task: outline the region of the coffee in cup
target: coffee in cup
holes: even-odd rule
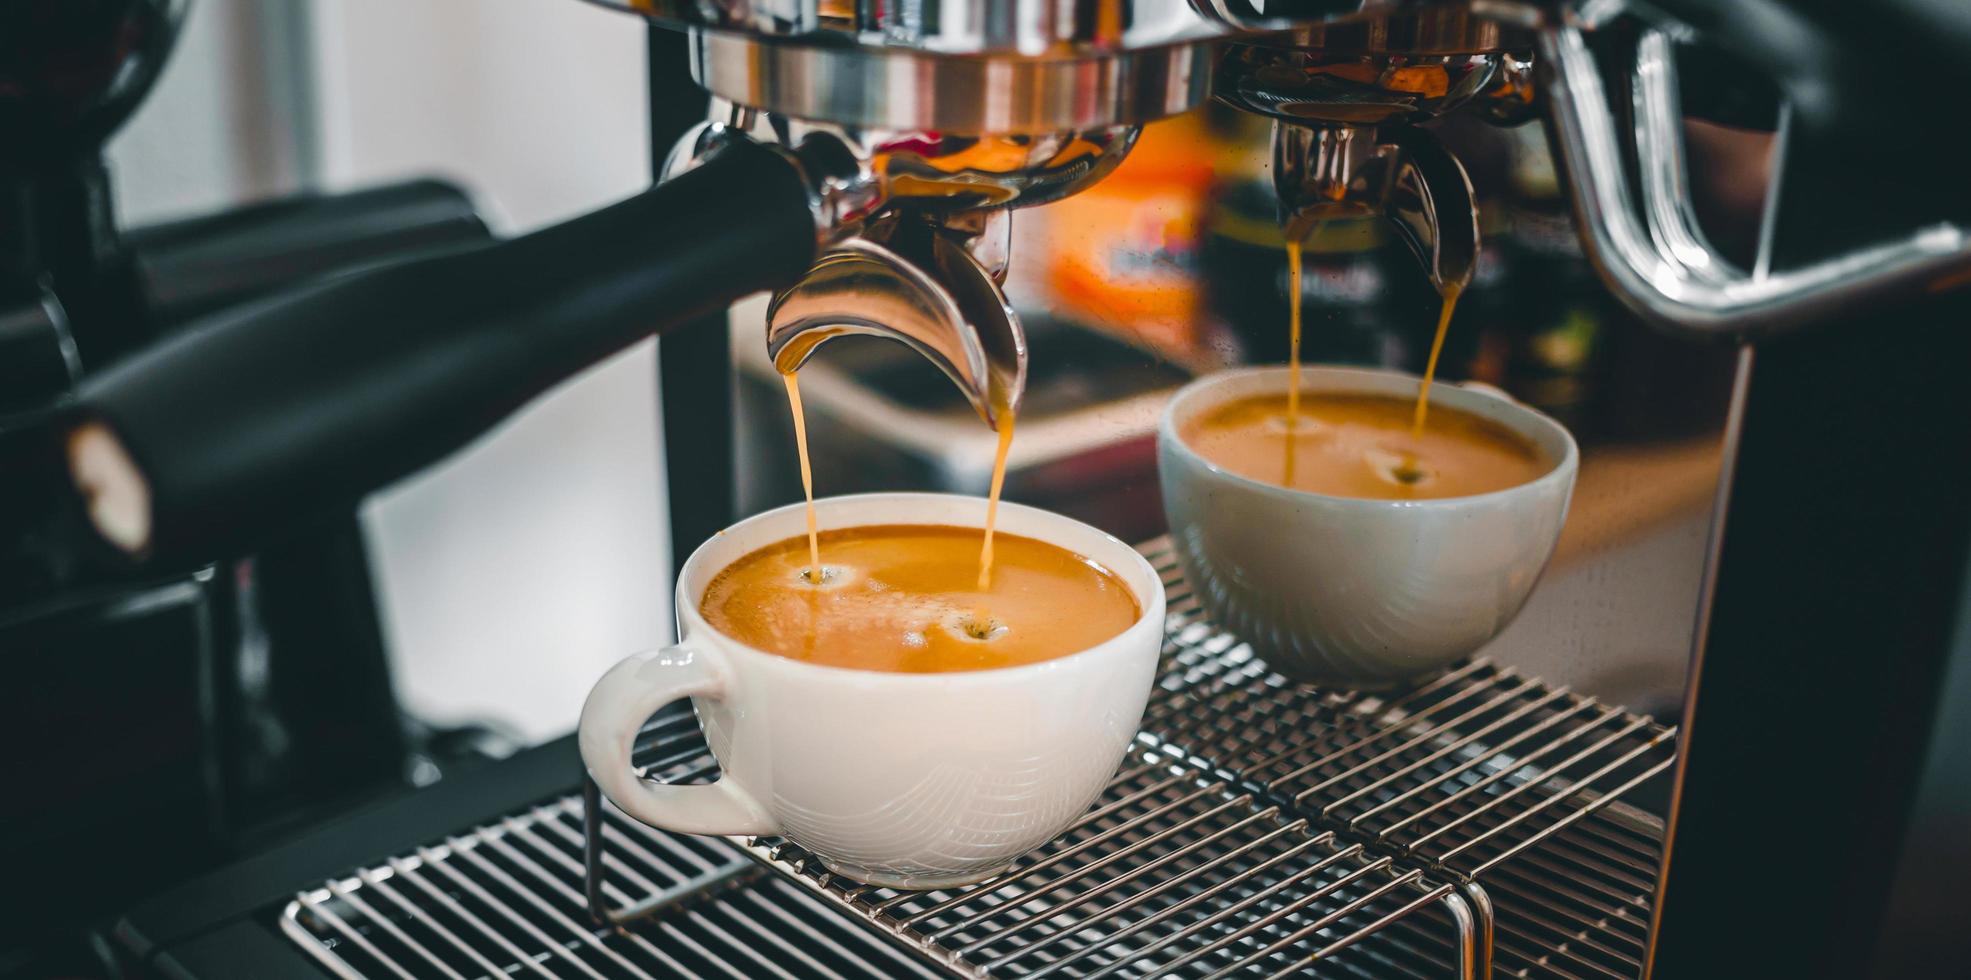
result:
[[[1261,393],[1228,400],[1192,415],[1179,434],[1203,459],[1231,473],[1286,488],[1331,496],[1394,500],[1436,499],[1489,493],[1531,482],[1554,466],[1534,444],[1499,422],[1440,404],[1425,428],[1413,425],[1413,399],[1380,395],[1324,392],[1304,396],[1290,417],[1288,394]]]
[[[820,499],[814,507],[826,565],[820,584],[806,583],[806,518],[799,504],[744,520],[702,545],[681,570],[677,587],[678,645],[629,657],[599,680],[583,710],[578,736],[585,764],[604,794],[635,819],[675,832],[739,836],[784,835],[848,879],[901,888],[949,887],[992,877],[1066,828],[1087,809],[1113,775],[1141,722],[1161,647],[1165,602],[1159,576],[1135,550],[1092,527],[1032,507],[999,505],[999,552],[986,607],[1005,631],[973,640],[963,619],[978,598],[978,548],[988,501],[970,497],[896,492]],[[722,776],[710,785],[675,786],[645,781],[630,768],[637,731],[659,707],[691,696]],[[858,625],[805,619],[799,605],[833,597],[871,614]],[[924,633],[925,649],[913,653],[914,633]]]
[[[876,525],[832,530],[818,536],[826,558],[816,581],[806,537],[795,537],[759,548],[714,576],[700,604],[700,613],[712,629],[757,649],[809,663],[865,670],[928,673],[989,669],[1036,663],[1099,645],[1124,631],[1141,614],[1135,597],[1110,570],[1080,554],[1032,537],[996,534],[996,568],[990,587],[981,592],[977,568],[980,534],[977,529],[930,525]]]

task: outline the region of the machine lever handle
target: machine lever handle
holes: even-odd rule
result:
[[[308,514],[355,506],[364,495],[448,455],[550,387],[630,344],[754,292],[793,283],[816,258],[817,236],[808,186],[799,164],[776,150],[737,140],[711,153],[699,166],[616,205],[510,241],[355,274],[213,318],[84,381],[63,423],[68,466],[94,530],[125,556],[153,567],[194,564],[243,551]]]

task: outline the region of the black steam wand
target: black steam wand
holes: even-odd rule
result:
[[[813,165],[790,152],[738,140],[712,150],[697,167],[619,204],[518,239],[348,276],[219,316],[85,379],[72,399],[29,430],[10,433],[10,456],[53,479],[37,546],[93,551],[113,564],[162,571],[241,552],[310,516],[352,507],[366,494],[449,454],[545,390],[616,351],[755,291],[791,283],[814,262],[818,244]]]

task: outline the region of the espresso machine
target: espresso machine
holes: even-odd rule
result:
[[[1590,928],[1542,954],[1496,923],[1486,877],[1506,856],[1473,867],[1344,823],[1241,876],[1198,879],[1333,816],[1308,814],[1228,854],[1178,854],[1105,883],[1158,882],[1113,906],[1115,929],[1179,975],[1244,942],[1268,945],[1213,975],[1316,967],[1443,909],[1448,975],[1583,975],[1590,955],[1600,975],[1912,976],[1954,972],[1966,952],[1971,764],[1971,415],[1955,403],[1950,371],[1970,360],[1971,198],[1931,105],[1965,81],[1971,13],[1928,2],[1834,3],[1178,2],[624,3],[651,22],[654,188],[616,205],[513,241],[430,240],[356,272],[330,263],[202,309],[196,322],[90,350],[54,342],[38,389],[2,420],[10,623],[43,623],[41,611],[238,578],[243,558],[288,554],[381,485],[439,460],[555,383],[652,332],[660,335],[674,545],[680,557],[733,519],[731,395],[725,306],[761,289],[773,292],[762,343],[776,368],[793,369],[846,333],[896,338],[935,364],[988,427],[1020,407],[1033,357],[1005,286],[1020,209],[1060,200],[1100,181],[1126,159],[1143,125],[1215,100],[1270,121],[1270,176],[1283,232],[1330,220],[1380,218],[1437,289],[1470,283],[1483,245],[1470,178],[1430,124],[1459,113],[1506,125],[1542,119],[1588,260],[1614,297],[1668,334],[1737,349],[1737,370],[1684,703],[1674,730],[1637,719],[1596,745],[1642,744],[1545,804],[1608,788],[1550,830],[1556,841],[1597,825],[1596,808],[1661,773],[1670,785],[1645,859],[1611,857],[1631,825],[1577,845],[1641,896],[1598,913],[1632,927],[1633,955]],[[825,882],[772,842],[684,843],[605,821],[564,740],[412,794],[128,908],[95,931],[106,959],[139,976],[485,975],[525,963],[550,975],[942,975],[1154,975],[1083,947],[1053,960],[1020,956],[1075,929],[939,924],[964,896],[921,907]],[[1769,131],[1773,149],[1755,252],[1747,259],[1713,247],[1693,207],[1683,122],[1693,116]],[[1431,749],[1433,762],[1509,729],[1414,730],[1448,696],[1511,707],[1532,682],[1477,664],[1453,673],[1497,686],[1445,696],[1444,681],[1342,718]],[[102,37],[148,37],[77,142],[100,140],[168,44],[177,4],[128,4]],[[79,274],[47,261],[35,310],[9,337],[68,338],[58,304]],[[1519,784],[1558,718],[1511,736],[1519,755],[1463,793]],[[704,778],[674,741],[675,712],[653,722],[653,777]],[[1307,896],[1296,892],[1295,855],[1310,869],[1362,866]],[[1598,710],[1545,690],[1515,718]],[[1108,862],[1176,840],[1216,811],[1157,830]],[[1318,905],[1409,862],[1419,863],[1327,916]],[[1347,975],[1433,975],[1382,952]],[[0,119],[35,147],[56,140],[26,113]],[[486,892],[532,876],[546,884],[526,905]],[[1169,738],[1147,748],[1237,782]],[[82,306],[107,337],[140,317]],[[192,630],[233,621],[224,604],[195,607]],[[1172,642],[1229,657],[1231,639]],[[398,740],[388,706],[368,713]]]

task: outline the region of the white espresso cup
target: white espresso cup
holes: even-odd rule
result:
[[[1560,423],[1487,387],[1433,384],[1429,404],[1460,410],[1503,426],[1538,447],[1551,468],[1530,482],[1494,492],[1462,497],[1409,500],[1346,498],[1292,489],[1231,473],[1199,455],[1180,435],[1198,414],[1242,397],[1286,393],[1289,368],[1263,367],[1210,374],[1187,385],[1168,403],[1159,427],[1159,474],[1174,549],[1192,588],[1219,623],[1251,642],[1272,667],[1296,679],[1360,689],[1391,688],[1449,666],[1498,635],[1519,611],[1551,557],[1565,519],[1578,466],[1577,444]],[[1303,366],[1302,393],[1416,397],[1420,378],[1395,371]]]
[[[1092,803],[1115,772],[1141,721],[1159,657],[1165,601],[1158,574],[1134,549],[1092,527],[1046,511],[1002,502],[997,527],[1073,551],[1108,568],[1134,593],[1142,613],[1124,632],[1098,645],[1038,663],[996,669],[938,673],[879,672],[800,662],[750,647],[711,629],[698,612],[704,591],[719,572],[748,553],[806,532],[802,506],[783,507],[740,522],[702,545],[681,569],[675,597],[680,640],[675,646],[631,656],[606,672],[589,695],[579,725],[579,745],[587,769],[605,794],[628,815],[661,829],[696,835],[782,835],[814,854],[833,871],[859,881],[901,888],[947,887],[989,878],[1062,831]],[[639,778],[631,768],[631,749],[639,729],[658,708],[688,695],[723,774],[710,785],[665,785]],[[982,527],[987,502],[971,497],[912,492],[824,498],[815,502],[820,529],[905,524]]]

